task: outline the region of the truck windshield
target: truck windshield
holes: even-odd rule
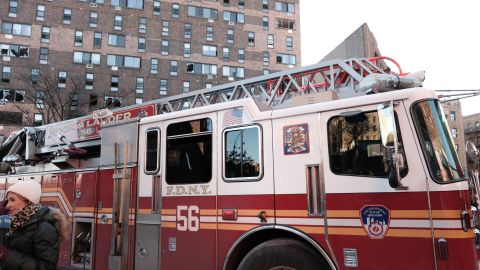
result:
[[[447,121],[442,111],[442,108],[438,100],[430,100],[420,102],[414,105],[412,112],[416,128],[426,161],[428,165],[432,178],[436,181],[442,183],[464,180],[466,178],[454,146],[453,140],[449,132]]]

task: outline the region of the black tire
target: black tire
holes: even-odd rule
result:
[[[296,240],[290,239],[275,239],[263,243],[257,246],[249,252],[248,252],[239,265],[238,270],[323,270],[330,269],[323,258],[319,256],[315,250],[308,246]]]

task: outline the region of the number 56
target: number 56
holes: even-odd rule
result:
[[[200,219],[199,218],[199,207],[195,205],[189,206],[188,206],[181,205],[177,206],[177,230],[182,231],[195,231],[195,232],[199,230]],[[185,210],[186,211],[188,212],[184,214]]]

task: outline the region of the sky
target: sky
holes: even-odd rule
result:
[[[300,0],[300,15],[302,62],[303,66],[313,64],[319,61],[359,27],[364,23],[368,24],[377,41],[381,54],[395,59],[401,66],[404,72],[426,71],[425,87],[437,90],[470,90],[480,89],[480,0],[459,0],[455,1],[439,0],[434,1],[420,0],[387,1],[373,0]],[[464,116],[480,112],[480,97],[462,99],[462,108]]]

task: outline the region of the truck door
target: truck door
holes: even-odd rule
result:
[[[164,122],[166,133],[162,156],[164,160],[162,187],[162,198],[161,269],[216,269],[216,232],[217,228],[216,205],[216,183],[217,179],[215,158],[217,137],[214,131],[217,121],[215,112],[188,118],[180,118]]]
[[[378,105],[352,108],[321,113],[322,142],[326,200],[326,216],[325,233],[338,265],[342,267],[356,267],[360,269],[435,269],[426,182],[427,183],[403,103],[394,106],[399,140],[399,157],[402,161],[401,172],[403,189],[392,188],[388,181],[390,153],[381,144],[378,116],[376,110]]]
[[[470,217],[470,196],[468,188],[467,176],[463,170],[457,154],[466,154],[457,152],[453,141],[448,133],[449,129],[439,101],[435,100],[425,100],[412,105],[413,127],[419,140],[419,148],[418,152],[423,154],[425,176],[429,180],[431,213],[434,232],[434,244],[438,269],[444,270],[449,269],[477,269],[476,252],[473,240],[473,231],[464,223],[462,227],[461,217],[464,216],[468,221]]]

